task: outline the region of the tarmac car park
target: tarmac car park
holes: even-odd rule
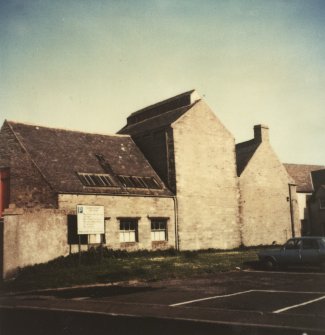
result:
[[[235,334],[279,334],[302,335],[325,334],[325,291],[324,286],[325,274],[321,272],[241,271],[233,271],[197,278],[150,282],[121,283],[114,285],[107,285],[38,291],[3,296],[0,301],[2,331],[3,335],[28,334],[56,334],[112,334],[116,335],[135,334],[176,334],[199,335],[210,334],[230,335]]]

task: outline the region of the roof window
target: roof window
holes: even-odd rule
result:
[[[112,187],[116,186],[112,179],[110,175],[106,174],[95,174],[81,173],[77,173],[78,176],[80,180],[84,186],[93,187]]]
[[[141,188],[156,189],[160,189],[161,187],[160,186],[154,177],[146,177],[132,176],[118,175],[117,177],[123,186],[129,188],[127,187],[134,188]]]

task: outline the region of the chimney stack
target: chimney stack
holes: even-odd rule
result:
[[[254,138],[256,142],[260,143],[264,141],[269,141],[269,130],[268,126],[259,124],[261,125],[255,125],[254,128]]]

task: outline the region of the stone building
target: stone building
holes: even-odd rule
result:
[[[140,110],[130,115],[124,128],[116,135],[104,135],[50,128],[5,121],[0,132],[0,213],[3,238],[0,258],[3,262],[3,274],[8,277],[19,267],[46,261],[78,250],[80,241],[81,249],[87,249],[89,245],[101,243],[110,248],[133,250],[138,249],[175,248],[183,250],[191,250],[212,248],[229,249],[245,245],[270,244],[274,241],[281,243],[293,233],[299,234],[294,187],[288,188],[292,181],[272,149],[268,139],[268,129],[263,126],[256,126],[254,140],[235,145],[235,139],[195,91],[189,91]],[[103,234],[77,235],[77,205],[103,207],[105,228]]]
[[[172,192],[166,188],[164,184],[129,136],[121,135],[107,135],[91,134],[29,125],[5,121],[0,133],[0,159],[1,175],[10,181],[3,190],[7,193],[1,196],[3,205],[10,208],[4,210],[3,243],[3,272],[8,275],[18,267],[47,261],[54,258],[78,250],[79,241],[77,234],[76,205],[89,205],[104,206],[105,224],[105,234],[101,236],[82,236],[80,243],[84,244],[104,242],[109,248],[145,249],[166,248],[175,247],[175,204]]]
[[[317,165],[295,164],[289,164],[285,163],[284,166],[289,174],[292,178],[297,186],[297,197],[299,209],[299,218],[301,226],[301,231],[302,235],[311,235],[311,226],[310,215],[308,205],[308,200],[313,192],[313,186],[311,176],[311,172],[325,168],[325,166]]]
[[[270,144],[268,127],[264,125],[256,125],[254,128],[254,138],[248,141],[240,143],[236,145],[237,164],[237,173],[239,177],[240,204],[242,243],[247,246],[259,244],[268,245],[274,243],[281,244],[286,241],[290,236],[300,236],[300,226],[297,208],[296,193],[295,187],[291,178],[273,150]]]
[[[310,235],[318,235],[325,236],[325,169],[320,169],[322,170],[312,171],[311,174],[314,190],[313,194],[309,198],[308,202],[310,213]]]
[[[127,120],[127,125],[118,133],[131,135],[133,139],[162,179],[174,193],[177,199],[178,235],[180,249],[190,249],[219,248],[224,249],[237,247],[241,244],[239,227],[238,202],[238,183],[236,173],[235,142],[234,138],[222,124],[205,102],[199,98],[195,91],[190,91],[173,98],[164,101],[131,114]]]

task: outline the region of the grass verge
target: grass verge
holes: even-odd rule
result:
[[[19,271],[14,279],[2,283],[1,287],[3,291],[33,290],[46,288],[65,287],[76,285],[103,283],[110,283],[118,281],[138,280],[153,281],[175,278],[184,278],[232,270],[243,267],[245,263],[254,262],[258,259],[256,255],[258,248],[250,249],[227,251],[210,250],[178,252],[172,249],[163,251],[140,251],[136,252],[114,251],[106,249],[92,249],[81,254],[81,261],[79,265],[79,254],[74,254],[64,257],[60,257],[47,263],[27,267]]]

